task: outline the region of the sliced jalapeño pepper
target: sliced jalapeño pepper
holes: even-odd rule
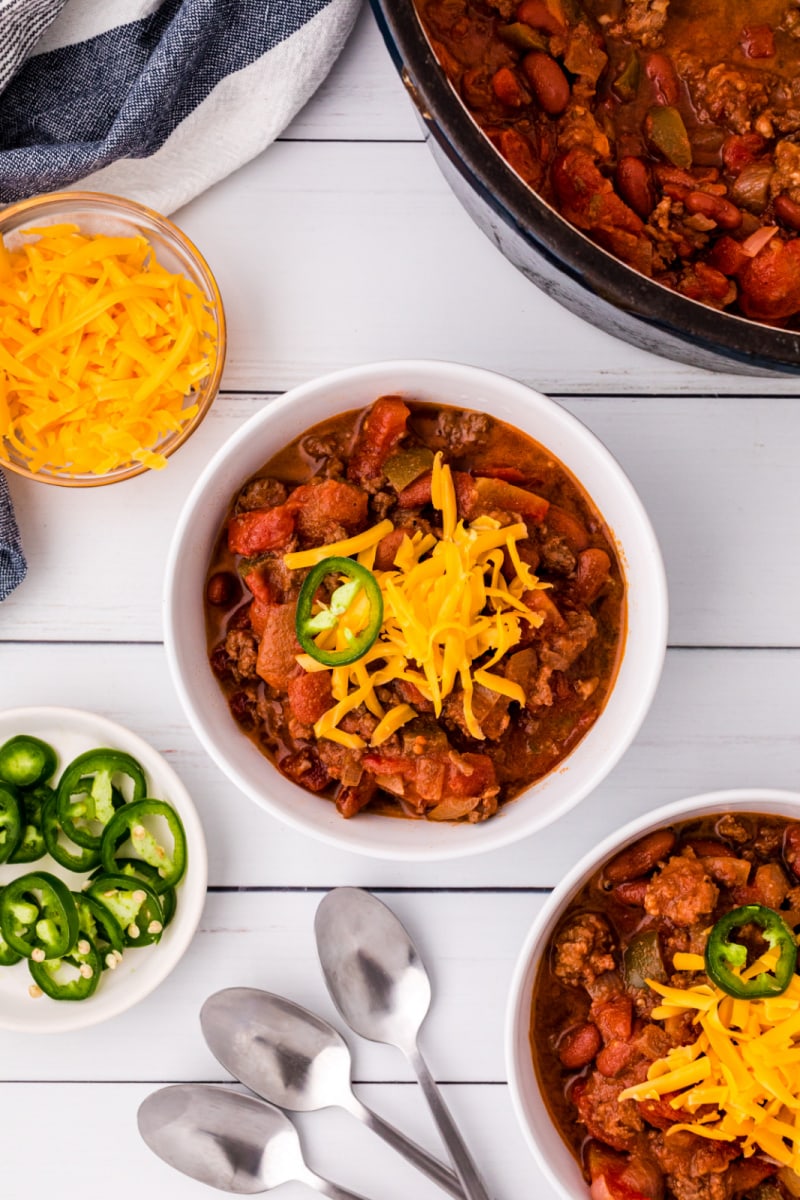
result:
[[[9,861],[16,864],[33,862],[43,857],[47,850],[43,832],[43,809],[46,802],[54,802],[55,792],[49,785],[43,783],[27,789],[20,793],[20,804],[22,823],[22,833],[21,838]]]
[[[757,999],[780,995],[787,989],[794,975],[797,959],[797,947],[793,933],[779,913],[761,904],[750,904],[738,908],[728,913],[715,924],[709,936],[705,953],[706,972],[711,981],[730,996],[740,999]],[[751,979],[743,979],[734,969],[742,970],[747,964],[747,947],[730,939],[730,935],[750,924],[757,925],[769,946],[779,950],[779,958],[772,972],[762,972]]]
[[[131,781],[131,801],[141,800],[146,794],[146,782],[142,768],[133,757],[121,751],[112,749],[99,749],[86,752],[77,758],[66,768],[58,787],[58,819],[64,831],[73,842],[90,849],[99,849],[104,828],[112,818],[121,793],[115,787],[115,781],[125,777]]]
[[[101,853],[103,865],[108,873],[118,873],[116,858],[118,849],[128,842],[144,862],[156,869],[157,877],[150,882],[156,892],[175,886],[183,876],[186,868],[186,836],[180,817],[168,803],[154,799],[145,799],[125,806],[117,811],[107,826],[102,840]],[[144,823],[149,818],[163,818],[172,840],[171,851],[166,848]]]
[[[12,949],[5,940],[0,929],[0,966],[11,966],[21,961],[22,956]],[[0,889],[0,898],[2,895],[2,889]]]
[[[80,933],[91,941],[98,953],[103,970],[108,969],[114,970],[122,957],[125,946],[124,934],[116,918],[109,909],[105,907],[93,897],[85,893],[73,893],[78,911]]]
[[[80,935],[69,953],[57,958],[41,961],[29,960],[28,967],[34,982],[46,995],[55,1000],[66,1001],[79,1001],[89,998],[97,988],[101,974],[101,962],[97,947],[84,935]]]
[[[318,662],[331,667],[350,664],[361,658],[377,640],[383,620],[383,599],[377,580],[371,572],[353,559],[340,557],[331,557],[323,560],[311,569],[303,584],[298,597],[295,622],[296,636],[303,649]],[[343,576],[349,581],[341,585],[332,593],[329,606],[321,605],[314,611],[314,599],[321,583],[330,576]],[[346,646],[338,650],[325,649],[317,645],[315,638],[324,631],[336,629],[341,625]],[[342,620],[360,599],[362,591],[366,601],[366,613],[360,631],[354,632]]]
[[[103,874],[91,881],[85,892],[110,912],[123,930],[125,945],[131,947],[140,947],[160,941],[164,926],[163,911],[158,897],[151,885],[144,880],[118,874]]]
[[[40,739],[33,736],[24,734],[13,737],[0,746],[0,779],[17,787],[26,787],[48,781],[55,771],[57,763],[56,754],[52,747]]]
[[[16,849],[22,837],[22,804],[20,794],[14,785],[4,782],[0,782],[0,864],[8,861]]]
[[[55,793],[51,798],[46,800],[42,812],[42,831],[48,853],[60,866],[77,873],[83,873],[92,870],[100,861],[100,850],[77,846],[73,843],[65,844],[67,839],[59,823],[57,811],[57,797]]]
[[[137,879],[143,879],[151,884],[158,895],[163,914],[164,929],[171,923],[177,908],[177,895],[174,887],[163,887],[163,880],[159,874],[159,870],[143,859],[137,859],[125,857],[117,857],[115,861],[115,873]],[[90,876],[90,881],[105,873],[105,868],[101,865]]]
[[[77,909],[70,891],[61,880],[47,872],[41,871],[22,876],[6,885],[0,897],[0,926],[4,939],[10,948],[22,956],[37,961],[62,957],[71,950],[77,938],[79,926]]]

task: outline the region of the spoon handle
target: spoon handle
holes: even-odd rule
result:
[[[489,1200],[487,1189],[445,1103],[437,1085],[417,1045],[404,1050],[415,1072],[463,1189],[463,1194],[470,1200]]]
[[[361,1194],[350,1191],[318,1175],[307,1167],[302,1173],[295,1176],[298,1180],[333,1200],[367,1200]]]
[[[353,1096],[354,1104],[348,1104],[348,1110],[356,1116],[388,1144],[440,1187],[459,1200],[464,1200],[464,1193],[454,1172],[442,1162],[362,1103],[357,1097]]]

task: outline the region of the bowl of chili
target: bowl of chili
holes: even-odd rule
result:
[[[205,840],[198,814],[184,785],[162,756],[134,733],[98,714],[60,707],[32,707],[0,712],[0,1028],[25,1032],[62,1032],[94,1025],[128,1010],[155,989],[177,965],[193,938],[205,900],[207,869]]]
[[[78,191],[37,196],[6,207],[0,215],[0,350],[4,375],[0,422],[0,465],[24,477],[64,487],[93,487],[122,481],[152,469],[161,469],[204,419],[218,392],[226,354],[226,323],[222,299],[210,266],[185,233],[169,219],[129,198]]]
[[[164,600],[166,648],[172,676],[188,719],[209,754],[231,780],[268,812],[300,830],[347,849],[391,859],[430,860],[476,853],[515,841],[553,821],[589,792],[618,760],[643,720],[659,678],[666,640],[666,586],[658,547],[641,503],[618,465],[589,431],[553,401],[508,378],[457,363],[406,361],[365,365],[325,377],[295,389],[257,414],[218,451],[186,501],[169,554]],[[507,709],[518,691],[486,668],[489,652],[450,665],[448,684],[502,689],[495,735],[522,736],[522,752],[469,724],[476,710],[441,711],[420,672],[428,650],[412,644],[417,611],[429,637],[439,637],[440,605],[472,601],[458,590],[478,557],[478,573],[500,585],[491,625],[517,630],[513,609],[528,609],[505,590],[502,562],[489,545],[528,535],[519,515],[504,533],[492,518],[466,519],[486,508],[461,508],[463,533],[456,532],[456,494],[452,492],[452,536],[444,536],[445,515],[436,516],[437,487],[458,486],[464,504],[482,496],[492,510],[502,490],[536,522],[549,502],[506,481],[524,474],[504,459],[501,479],[468,472],[489,470],[465,449],[441,465],[444,427],[460,440],[498,429],[546,468],[555,505],[578,503],[576,487],[591,498],[593,517],[582,511],[607,551],[595,554],[615,576],[613,607],[622,621],[609,630],[602,678],[564,683],[563,727],[540,737],[558,750],[545,764],[531,741],[534,718],[524,708],[513,721]],[[353,482],[382,440],[378,430],[391,409],[410,425],[389,468],[412,472],[393,486]],[[416,535],[404,568],[392,574],[371,558],[374,582],[352,598],[370,551],[396,524]],[[550,591],[570,605],[568,579],[576,580],[576,558],[568,554],[562,576],[529,601],[547,605]],[[364,808],[354,793],[356,767],[373,787]],[[355,644],[345,635],[350,607],[362,613]],[[262,534],[298,549],[257,552]],[[589,721],[574,714],[600,684]],[[591,632],[596,619],[575,613],[568,620]],[[342,455],[322,452],[332,439],[347,443]],[[456,621],[452,638],[464,640],[467,631]],[[578,640],[568,662],[587,644]]]
[[[800,1081],[791,1066],[800,1000],[800,977],[796,973],[800,910],[800,793],[767,789],[738,789],[701,795],[667,805],[617,830],[575,865],[544,904],[523,945],[512,982],[506,1025],[506,1060],[514,1109],[539,1168],[560,1195],[622,1200],[704,1196],[705,1179],[712,1174],[721,1195],[756,1195],[765,1182],[776,1199],[796,1194],[800,1168],[792,1127],[769,1123],[769,1115],[799,1104]],[[774,1044],[769,1070],[763,1070],[756,1046]],[[778,1072],[785,1058],[787,1080]]]
[[[429,136],[428,143],[443,174],[468,213],[514,265],[567,308],[609,332],[653,352],[706,368],[745,373],[796,372],[800,366],[798,261],[800,220],[793,143],[797,120],[791,88],[797,44],[788,24],[774,19],[777,10],[741,14],[741,25],[724,5],[714,6],[693,30],[690,8],[676,6],[676,49],[671,44],[668,5],[584,5],[553,0],[523,0],[519,3],[371,0],[386,45]]]

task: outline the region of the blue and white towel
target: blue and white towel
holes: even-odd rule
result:
[[[125,195],[169,214],[258,154],[281,132],[325,78],[352,28],[360,0],[0,0],[0,205],[57,189],[77,187]],[[0,475],[0,601],[22,579],[25,567],[6,485]]]
[[[26,571],[26,563],[22,549],[5,478],[0,472],[0,601],[4,600],[24,579]]]
[[[325,77],[351,30],[360,0],[66,0],[0,0],[0,204],[73,185],[130,196],[168,214],[260,152],[280,133]]]

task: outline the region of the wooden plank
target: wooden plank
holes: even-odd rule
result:
[[[441,864],[396,863],[364,858],[334,848],[290,830],[237,791],[212,764],[187,726],[170,684],[163,654],[159,646],[10,645],[3,647],[0,677],[0,704],[4,707],[38,703],[61,704],[100,711],[138,732],[164,753],[189,787],[203,818],[210,850],[210,883],[215,886],[324,887],[355,882],[365,886],[402,887],[545,887],[554,885],[577,859],[617,826],[666,802],[708,790],[755,785],[798,789],[800,762],[796,717],[800,707],[800,656],[797,651],[671,651],[654,705],[638,737],[617,767],[590,797],[554,826],[516,844],[478,857]],[[272,770],[265,762],[265,787]]]
[[[283,389],[325,371],[361,361],[399,357],[432,357],[472,362],[512,374],[546,391],[600,393],[719,392],[793,394],[796,380],[754,382],[751,378],[700,371],[631,347],[583,322],[533,286],[500,254],[463,211],[423,143],[305,142],[281,142],[182,209],[176,218],[204,252],[217,275],[230,317],[230,351],[224,384],[231,389]]]
[[[275,891],[210,894],[197,936],[179,966],[153,994],[125,1014],[92,1029],[58,1036],[58,1053],[54,1056],[54,1036],[0,1032],[3,1080],[225,1080],[229,1078],[204,1044],[197,1017],[205,999],[219,989],[232,986],[259,987],[288,997],[347,1031],[329,999],[318,965],[312,923],[322,892],[285,892]],[[497,894],[447,892],[439,893],[394,893],[383,896],[413,935],[433,981],[434,998],[422,1041],[436,1078],[456,1082],[496,1082],[506,1080],[503,1053],[503,1021],[512,970],[525,935],[545,897],[531,893]],[[354,1056],[354,1078],[366,1082],[413,1078],[400,1052],[347,1034]],[[19,965],[20,989],[27,988],[28,972]]]
[[[98,1197],[113,1193],[114,1200],[141,1200],[142,1195],[180,1200],[194,1200],[213,1193],[164,1165],[138,1137],[135,1121],[137,1107],[153,1089],[150,1084],[104,1084],[0,1085],[0,1109],[14,1118],[4,1142],[4,1186],[6,1196],[25,1196],[27,1200],[50,1200],[53,1195]],[[340,1109],[297,1118],[308,1162],[317,1170],[375,1200],[440,1200],[444,1194]],[[555,1194],[535,1164],[517,1125],[506,1086],[445,1086],[443,1094],[484,1173],[491,1195],[498,1197],[536,1196],[538,1200],[555,1200]],[[364,1100],[433,1151],[443,1154],[418,1088],[400,1084],[372,1086],[363,1090]],[[290,1184],[279,1193],[288,1200],[307,1200],[311,1193],[299,1184]],[[80,1127],[91,1150],[76,1159],[76,1129]]]
[[[570,397],[562,403],[597,433],[629,474],[653,520],[664,553],[671,593],[670,641],[675,645],[800,645],[796,598],[800,591],[800,556],[786,551],[796,540],[796,515],[800,510],[800,481],[794,448],[800,436],[800,406],[789,397],[758,404],[744,397],[694,399],[686,397]],[[215,451],[245,419],[269,402],[269,396],[222,395],[199,430],[165,469],[100,491],[50,488],[9,477],[30,565],[29,580],[1,607],[0,639],[161,641],[160,606],[164,565],[170,538],[186,493]]]
[[[383,41],[370,6],[365,3],[346,46],[327,79],[282,135],[283,140],[423,141],[424,133]]]

